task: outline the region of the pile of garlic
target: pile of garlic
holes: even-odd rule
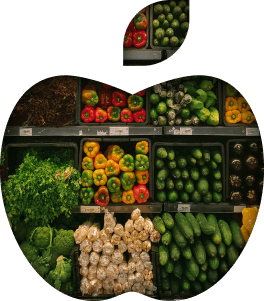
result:
[[[132,291],[152,296],[157,289],[153,284],[153,266],[148,252],[151,250],[151,242],[158,242],[160,239],[160,235],[154,228],[151,219],[142,217],[139,209],[136,209],[132,212],[131,217],[124,225],[117,223],[113,213],[110,213],[106,208],[104,218],[104,227],[101,231],[96,224],[91,226],[83,225],[78,228],[75,233],[75,242],[80,245],[80,255],[79,257],[80,273],[82,277],[80,288],[82,295],[90,295],[95,297],[101,295],[119,295],[123,293]]]

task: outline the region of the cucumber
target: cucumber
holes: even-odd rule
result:
[[[207,279],[204,283],[203,281],[203,287],[204,291],[205,291],[211,288],[212,286],[212,285]]]
[[[207,280],[207,276],[205,272],[201,271],[200,272],[197,278],[198,278],[199,281],[203,283],[204,282]]]
[[[165,279],[168,278],[168,274],[164,267],[161,267],[160,271],[160,275],[161,279]]]
[[[162,233],[161,240],[162,244],[167,245],[169,245],[170,244],[172,239],[172,235],[170,231],[166,230],[166,231],[163,235]]]
[[[164,223],[166,228],[170,230],[171,229],[173,228],[174,224],[174,220],[171,214],[167,212],[164,212],[161,217]]]
[[[172,236],[177,245],[181,248],[183,248],[187,245],[187,241],[186,238],[185,238],[176,224],[174,224],[174,227],[172,229]]]
[[[216,229],[214,234],[211,236],[213,237],[211,237],[214,243],[217,244],[221,243],[222,239],[222,238],[218,224],[217,220],[215,216],[216,215],[210,214],[207,217],[208,223]]]
[[[232,242],[232,233],[230,228],[227,222],[223,220],[219,220],[218,223],[222,238],[224,243],[228,246],[230,246]]]
[[[186,269],[195,277],[197,277],[199,274],[200,270],[199,266],[197,262],[194,258],[195,257],[191,257],[191,259],[187,260],[185,260],[186,265]]]
[[[161,266],[165,266],[167,264],[169,257],[169,250],[167,246],[161,245],[159,247],[159,262]]]
[[[184,268],[182,262],[179,260],[174,263],[174,268],[173,273],[176,277],[180,278],[182,277]]]
[[[188,220],[191,225],[192,228],[194,233],[194,236],[199,237],[201,234],[201,229],[198,222],[195,218],[193,214],[189,212],[188,211],[185,215],[185,216]]]
[[[217,245],[217,249],[218,255],[220,258],[224,258],[226,254],[226,247],[224,243],[222,241],[221,243]]]
[[[190,282],[186,276],[183,276],[181,280],[181,287],[183,291],[189,291],[191,286]]]
[[[214,234],[216,230],[213,226],[209,224],[204,214],[202,213],[198,213],[196,216],[196,218],[198,222],[203,233],[207,235],[212,235]]]
[[[218,274],[217,270],[214,270],[209,267],[209,269],[208,267],[206,274],[207,272],[207,279],[212,283],[216,283],[218,279]]]
[[[191,249],[189,245],[186,246],[186,247],[181,250],[181,254],[186,258],[184,259],[189,259],[187,260],[191,259],[192,255],[192,253]]]
[[[177,261],[180,257],[181,253],[180,249],[177,244],[172,242],[169,246],[170,256],[171,259],[175,261]]]
[[[206,260],[204,264],[200,266],[201,270],[201,271],[205,272],[207,270],[208,266],[208,261]]]
[[[166,228],[164,223],[161,217],[157,215],[157,216],[154,217],[152,221],[153,224],[156,231],[157,231],[161,234],[164,234],[166,232]]]
[[[172,273],[174,269],[174,265],[173,261],[169,258],[165,266],[165,269],[168,274],[171,274]]]
[[[223,275],[227,273],[229,269],[228,265],[224,259],[221,259],[219,265],[219,272]]]
[[[232,245],[228,246],[227,250],[226,255],[227,262],[230,267],[234,265],[234,264],[238,258],[239,254],[237,249],[234,244],[230,244]]]
[[[180,282],[180,280],[175,277],[170,277],[170,283],[171,291],[173,295],[178,295],[180,292],[181,287]]]
[[[177,212],[175,215],[175,221],[182,234],[183,234],[186,239],[190,240],[194,237],[194,233],[191,225],[189,221],[181,212]]]
[[[197,239],[194,244],[192,250],[193,250],[193,254],[198,263],[198,264],[203,265],[206,261],[206,251],[202,243],[199,239]]]
[[[209,259],[209,265],[211,269],[216,270],[218,269],[219,265],[219,260],[217,256],[216,257],[210,258]]]
[[[184,274],[189,281],[195,281],[196,277],[193,276],[190,271],[186,270],[185,269]]]
[[[243,249],[245,245],[245,242],[239,226],[237,222],[235,220],[231,220],[229,224],[231,231],[234,245],[239,249]]]
[[[209,257],[216,257],[217,255],[217,248],[216,246],[210,239],[206,238],[204,240],[203,246],[204,245],[206,253]]]
[[[170,289],[170,282],[168,278],[166,279],[162,279],[161,282],[161,286],[163,291],[169,291]]]
[[[203,292],[203,288],[201,283],[199,282],[201,281],[196,280],[192,282],[191,283],[191,284],[193,291],[196,295],[201,294]]]

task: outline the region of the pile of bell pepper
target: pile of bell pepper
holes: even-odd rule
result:
[[[149,197],[149,191],[146,185],[149,181],[149,157],[148,159],[149,146],[147,141],[141,141],[136,143],[135,148],[135,157],[130,154],[125,154],[124,150],[119,145],[109,145],[103,154],[101,151],[100,144],[96,141],[86,141],[83,147],[83,150],[86,155],[82,161],[82,170],[83,168],[81,179],[82,183],[82,187],[80,191],[80,198],[82,203],[86,205],[90,205],[93,199],[98,206],[107,206],[110,200],[114,203],[118,203],[122,202],[126,204],[132,204],[136,201],[139,203],[143,203],[147,201]]]
[[[250,124],[256,121],[255,118],[254,114],[253,114],[249,105],[245,99],[244,97],[240,96],[237,90],[230,85],[228,83],[226,86],[226,94],[227,96],[225,104],[225,109],[226,113],[225,114],[226,122],[228,123],[235,124],[237,123]]]
[[[134,122],[138,123],[146,121],[146,112],[144,108],[144,101],[143,97],[147,90],[143,90],[133,95],[128,96],[126,92],[119,90],[115,89],[109,85],[103,84],[102,89],[97,93],[96,87],[93,85],[86,85],[82,91],[82,102],[85,106],[81,113],[81,119],[86,123],[96,122],[99,123],[103,123],[107,121],[129,123]]]
[[[146,17],[146,8],[144,8],[132,19],[127,29],[124,37],[124,41],[123,45],[125,48],[129,48],[133,46],[137,48],[145,47],[147,39],[147,34],[146,29],[148,25],[148,21]]]

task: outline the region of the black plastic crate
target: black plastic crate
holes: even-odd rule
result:
[[[83,88],[88,84],[93,84],[96,88],[98,93],[100,91],[102,87],[103,87],[101,82],[95,81],[91,79],[81,78],[79,83],[80,87],[79,99],[78,97],[77,102],[77,109],[76,114],[78,114],[76,118],[79,125],[92,126],[121,126],[140,126],[147,125],[149,122],[149,110],[150,112],[149,105],[149,89],[146,89],[146,93],[143,97],[144,103],[143,108],[145,109],[146,113],[146,118],[145,122],[139,123],[132,121],[134,122],[128,123],[124,123],[121,121],[116,122],[112,122],[107,120],[103,123],[96,123],[95,121],[87,123],[84,122],[81,118],[81,112],[85,107],[85,106],[82,102],[82,96],[81,98]],[[115,90],[119,90],[121,89],[115,88]]]
[[[219,203],[212,203],[216,206],[220,204],[225,201],[226,191],[226,183],[224,179],[225,175],[226,175],[225,170],[225,157],[224,146],[222,143],[214,142],[198,143],[200,142],[190,142],[186,143],[178,142],[155,142],[152,147],[152,163],[151,165],[153,169],[151,171],[153,175],[152,194],[154,197],[155,193],[155,188],[156,172],[155,167],[156,153],[156,149],[159,147],[185,147],[183,148],[192,147],[208,147],[208,148],[212,147],[217,148],[220,150],[222,158],[222,165],[221,170],[222,178],[221,176],[222,186],[222,201]],[[171,202],[166,201],[164,205],[166,209],[168,205],[166,204],[171,203],[175,204],[182,203],[181,201]],[[185,204],[192,204],[194,203],[189,201]],[[205,204],[204,204],[201,202],[203,205],[207,205]]]
[[[137,142],[143,141],[147,141],[149,145],[149,153],[148,151],[147,155],[149,158],[149,181],[146,185],[149,191],[149,199],[146,203],[138,204],[135,200],[135,204],[126,204],[120,203],[116,204],[109,201],[109,205],[118,205],[123,204],[121,205],[127,206],[134,207],[135,205],[140,208],[140,206],[144,205],[148,205],[149,202],[153,199],[152,190],[152,184],[153,182],[151,165],[152,161],[151,140],[148,138],[120,138],[116,137],[118,138],[83,138],[80,143],[79,164],[79,168],[80,174],[82,171],[82,161],[83,159],[86,155],[83,150],[83,146],[85,142],[90,141],[96,141],[100,143],[100,150],[106,151],[106,150],[109,145],[116,144],[120,146],[125,152],[125,154],[128,153],[132,154],[132,156],[135,155],[135,146]],[[93,205],[98,206],[94,203],[93,203],[89,205]],[[133,146],[130,145],[130,143],[133,143]]]
[[[264,160],[262,152],[263,150],[263,146],[262,141],[260,137],[250,137],[246,138],[236,139],[231,139],[227,141],[226,148],[226,199],[231,203],[235,205],[260,205],[262,197],[262,193],[260,189],[259,183],[264,180]],[[258,167],[252,171],[246,166],[245,161],[248,155],[252,155],[256,157],[258,161]],[[241,186],[237,188],[235,186],[232,190],[232,185],[230,181],[230,176],[232,175],[240,176],[239,177],[241,180]],[[257,198],[256,202],[251,204],[247,199],[246,192],[251,190],[253,190],[256,192]],[[231,162],[234,160],[241,160],[242,164],[241,170],[237,171],[231,167]],[[231,200],[231,191],[241,194],[242,198],[241,202]],[[243,150],[241,154],[238,154],[233,151],[235,144],[242,144]],[[253,176],[255,179],[251,187],[247,186],[246,179],[247,176]],[[250,144],[256,142],[259,148],[255,151],[250,151]]]
[[[233,124],[231,123],[226,122],[225,113],[226,95],[226,82],[222,81],[222,97],[223,105],[222,103],[223,119],[223,123],[225,126],[234,127],[253,127],[257,128],[258,126],[257,122],[256,121],[250,124],[245,124],[241,122]]]
[[[75,283],[77,287],[77,291],[74,292],[74,297],[79,299],[100,300],[104,300],[109,299],[115,297],[115,295],[100,295],[96,297],[92,297],[91,295],[86,295],[82,296],[82,294],[80,290],[81,279],[80,270],[80,266],[78,260],[80,253],[79,245],[75,246],[74,250],[71,255],[72,259],[72,266],[73,278]],[[157,286],[158,279],[157,278],[156,256],[156,253],[154,249],[153,243],[152,242],[152,247],[150,252],[149,253],[151,261],[153,265],[153,279],[152,279],[154,286],[158,287]],[[158,291],[156,291],[152,297],[157,298],[158,296]],[[124,256],[128,258],[128,252],[126,251]]]
[[[145,31],[146,31],[147,35],[146,43],[145,46],[138,48],[136,48],[136,47],[132,45],[131,47],[127,48],[123,47],[124,52],[125,51],[129,51],[133,50],[134,51],[139,51],[146,50],[148,48],[149,44],[149,28],[151,27],[152,23],[150,21],[150,6],[147,6],[146,9],[146,14],[145,14],[148,21],[148,25]]]
[[[155,28],[153,26],[153,22],[155,18],[154,13],[154,6],[159,3],[163,5],[166,3],[166,1],[159,1],[161,2],[156,2],[150,5],[150,47],[155,50],[174,50],[176,51],[183,45],[175,47],[169,46],[157,46],[153,45],[153,43],[155,32]],[[167,1],[168,4],[170,2],[168,1]],[[187,30],[187,34],[188,36],[188,32]]]
[[[38,142],[32,143],[34,142],[30,143],[11,143],[7,144],[5,149],[6,155],[5,163],[6,177],[7,178],[9,174],[12,174],[19,166],[22,162],[23,158],[17,157],[16,158],[17,149],[20,148],[44,148],[48,147],[50,148],[54,147],[55,148],[72,148],[74,151],[74,168],[78,170],[78,147],[76,143],[70,142],[44,142],[42,143]]]

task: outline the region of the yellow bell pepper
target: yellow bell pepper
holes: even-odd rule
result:
[[[138,142],[136,145],[135,150],[137,154],[147,154],[149,150],[148,142],[146,141],[140,141],[142,142]]]
[[[242,113],[249,111],[250,111],[250,107],[245,99],[246,98],[240,97],[238,97],[238,110]]]
[[[108,177],[115,176],[117,176],[120,172],[120,168],[118,163],[117,163],[113,160],[108,160],[106,163],[105,172]]]
[[[96,156],[100,149],[100,146],[98,142],[94,141],[86,141],[83,147],[83,151],[85,152],[88,157],[93,158]]]
[[[87,156],[83,158],[82,163],[82,169],[85,170],[94,170],[94,165],[93,158],[90,158]]]
[[[237,110],[238,108],[238,103],[236,99],[232,97],[227,97],[226,100],[226,111],[228,111]]]
[[[248,111],[246,112],[241,114],[241,119],[242,123],[246,124],[250,124],[254,122],[255,121],[255,117],[252,112]]]
[[[94,184],[97,186],[102,186],[106,184],[107,180],[107,175],[105,174],[105,170],[103,169],[98,169],[94,171],[93,176]]]
[[[109,145],[107,148],[107,149],[104,154],[106,158],[108,158],[108,154],[114,146],[115,145]]]
[[[122,197],[122,201],[126,204],[133,204],[135,201],[133,190],[129,190],[127,191],[123,191]]]
[[[119,162],[119,161],[124,155],[124,150],[117,145],[114,145],[109,151],[107,157],[108,160],[114,160],[115,162]]]
[[[241,113],[237,110],[233,110],[231,111],[227,111],[225,115],[226,119],[227,122],[230,123],[237,123],[241,121]]]
[[[105,169],[107,160],[103,154],[97,154],[94,160],[94,165],[96,169]]]
[[[250,234],[244,225],[242,225],[241,229],[240,229],[245,242],[245,244],[248,240],[250,236]]]
[[[111,193],[110,198],[111,196],[111,201],[114,203],[118,203],[122,202],[122,191],[118,191],[120,192],[115,192]]]
[[[135,174],[136,176],[137,182],[140,184],[147,184],[149,180],[149,172],[148,170],[144,171],[136,170]]]
[[[254,208],[245,208],[242,210],[242,214],[243,218],[242,217],[242,222],[244,226],[251,235],[251,233],[255,224],[259,209],[256,207],[252,207]]]

